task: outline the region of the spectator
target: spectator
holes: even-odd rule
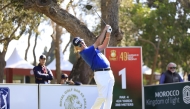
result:
[[[188,74],[188,81],[190,81],[190,74]]]
[[[61,76],[61,80],[60,84],[71,85],[81,85],[83,83],[77,82],[73,82],[71,78],[71,80],[68,80],[68,75],[66,74],[62,74]]]
[[[48,84],[51,82],[49,81],[53,79],[53,75],[50,69],[45,66],[46,60],[46,56],[45,55],[41,55],[39,58],[39,63],[37,67],[36,65],[33,69],[34,74],[35,78],[35,82],[38,84]]]
[[[171,62],[167,65],[167,70],[161,74],[160,81],[159,85],[160,84],[169,83],[179,82],[183,82],[183,81],[181,77],[176,71],[176,67],[177,67],[175,63]]]

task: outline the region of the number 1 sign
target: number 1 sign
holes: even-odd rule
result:
[[[108,47],[107,49],[106,47],[105,54],[106,56],[110,62],[113,73],[114,73],[115,81],[114,89],[113,94],[113,98],[112,109],[142,109],[143,105],[142,104],[142,72],[142,58],[141,47]]]

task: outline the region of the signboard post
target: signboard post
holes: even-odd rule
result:
[[[109,61],[111,65],[112,70],[115,78],[115,83],[113,93],[113,98],[112,109],[142,109],[143,105],[142,100],[142,75],[141,71],[142,65],[142,58],[141,47],[119,47],[121,48],[115,47],[109,47],[105,49],[105,54]]]

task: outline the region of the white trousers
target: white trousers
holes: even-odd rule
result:
[[[94,72],[94,78],[97,85],[98,91],[98,97],[95,102],[91,109],[100,109],[103,103],[104,103],[103,109],[111,109],[112,102],[113,92],[113,87],[115,82],[113,74],[111,70],[109,71],[100,71]]]

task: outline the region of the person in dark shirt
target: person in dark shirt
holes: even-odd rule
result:
[[[182,78],[180,76],[176,71],[176,64],[172,62],[170,62],[167,66],[167,71],[166,71],[162,73],[160,79],[159,84],[170,83],[179,82],[183,82]]]
[[[61,76],[61,80],[60,84],[71,85],[82,85],[82,83],[78,82],[71,81],[73,80],[71,78],[69,81],[68,76],[68,75],[63,73]]]
[[[33,68],[33,70],[35,78],[35,82],[38,84],[49,84],[51,79],[52,81],[53,79],[53,75],[50,69],[45,66],[46,60],[46,56],[45,55],[41,55],[39,59],[39,64]]]
[[[190,74],[188,74],[188,78],[187,76],[188,81],[190,81]]]

